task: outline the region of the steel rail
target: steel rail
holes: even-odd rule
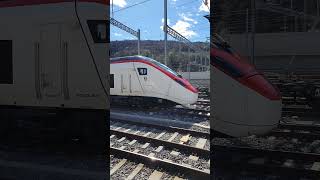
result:
[[[116,155],[114,156],[125,158],[130,160],[130,161],[142,163],[150,167],[159,167],[164,170],[169,172],[176,173],[178,172],[189,178],[194,179],[210,179],[210,172],[209,172],[183,165],[169,161],[153,157],[149,157],[145,155],[124,150],[123,150],[116,148],[110,147],[110,153]]]
[[[207,139],[210,139],[210,133],[206,132],[202,132],[189,129],[182,128],[170,126],[166,126],[155,124],[148,123],[136,122],[128,120],[114,118],[110,119],[112,120],[128,124],[136,125],[141,126],[147,127],[154,128],[162,130],[165,130],[171,132],[177,132],[181,134],[190,134],[191,136],[198,137],[203,137]]]
[[[179,149],[180,152],[186,152],[192,154],[196,154],[199,156],[209,157],[210,155],[210,150],[203,149],[188,145],[171,142],[154,138],[147,137],[140,135],[139,135],[132,133],[125,132],[117,130],[111,130],[110,128],[110,134],[115,135],[121,137],[125,137],[128,139],[136,140],[141,141],[148,142],[157,146],[163,146],[168,147],[172,149]]]
[[[295,152],[272,150],[260,149],[254,148],[233,146],[215,145],[210,145],[214,151],[213,158],[216,166],[212,169],[228,169],[228,172],[237,171],[237,172],[242,171],[258,173],[262,173],[288,175],[296,177],[297,175],[307,177],[319,177],[320,173],[319,169],[311,167],[308,168],[302,165],[299,166],[295,165],[292,166],[288,165],[289,166],[284,165],[287,160],[295,160],[309,164],[311,163],[319,163],[320,154]],[[279,161],[283,163],[279,164]]]

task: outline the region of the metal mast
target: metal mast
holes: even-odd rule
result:
[[[164,0],[164,24],[163,28],[164,32],[164,49],[165,53],[164,62],[166,66],[167,64],[167,0]]]

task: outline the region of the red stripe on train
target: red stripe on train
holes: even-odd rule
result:
[[[211,52],[212,60],[215,56],[219,57],[223,57],[223,59],[227,62],[231,64],[240,71],[243,75],[242,77],[238,78],[233,77],[232,75],[223,69],[213,64],[216,68],[230,76],[233,79],[237,81],[243,85],[253,90],[263,96],[271,100],[279,100],[281,99],[281,95],[279,89],[271,84],[267,79],[266,77],[265,77],[255,69],[255,67],[250,64],[239,56],[240,55],[233,56],[228,53],[225,52],[212,47]]]

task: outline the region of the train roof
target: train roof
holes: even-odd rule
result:
[[[148,64],[161,69],[165,71],[167,71],[176,76],[178,76],[178,74],[174,71],[165,65],[153,59],[143,56],[135,55],[137,56],[130,56],[120,57],[112,58],[110,59],[111,63],[123,62],[127,62],[140,61],[148,62]]]
[[[137,56],[130,56],[118,57],[112,58],[109,60],[114,61],[126,61],[139,60],[154,61],[156,61],[152,59],[144,56],[135,55]]]

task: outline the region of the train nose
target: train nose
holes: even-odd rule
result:
[[[181,78],[175,80],[177,81],[177,82],[190,91],[194,93],[198,93],[198,89],[193,86],[188,80]]]
[[[250,77],[246,79],[246,81],[251,89],[255,90],[256,92],[248,97],[248,110],[249,118],[248,134],[264,134],[268,132],[277,127],[278,124],[281,118],[281,112],[282,108],[281,97],[280,93],[277,87],[273,86],[263,75],[258,74]]]
[[[186,80],[185,79],[186,83],[185,81],[186,85],[187,89],[188,89],[193,92],[193,93],[198,94],[198,89],[194,87],[191,83]]]
[[[272,101],[280,100],[281,98],[280,92],[277,87],[273,86],[265,77],[259,74],[253,76],[251,76],[245,79],[245,84],[250,88],[254,90],[261,95],[268,99]]]
[[[186,94],[188,97],[185,98],[188,99],[188,104],[193,104],[197,102],[198,98],[198,89],[193,86],[190,82],[184,79],[184,83],[186,88],[187,88],[189,92],[192,92],[187,94],[190,94],[188,95]]]
[[[175,80],[181,85],[184,90],[182,92],[184,93],[179,94],[180,98],[184,101],[184,104],[194,104],[198,99],[198,89],[193,86],[190,82],[185,79],[181,78]]]
[[[281,118],[281,113],[282,105],[279,91],[261,75],[255,72],[236,80],[231,78],[220,70],[215,69],[211,70],[215,78],[210,82],[214,84],[213,88],[213,100],[214,106],[213,118],[211,118],[211,127],[215,130],[224,134],[236,137],[246,136],[254,134],[266,134],[278,126],[279,121]]]

